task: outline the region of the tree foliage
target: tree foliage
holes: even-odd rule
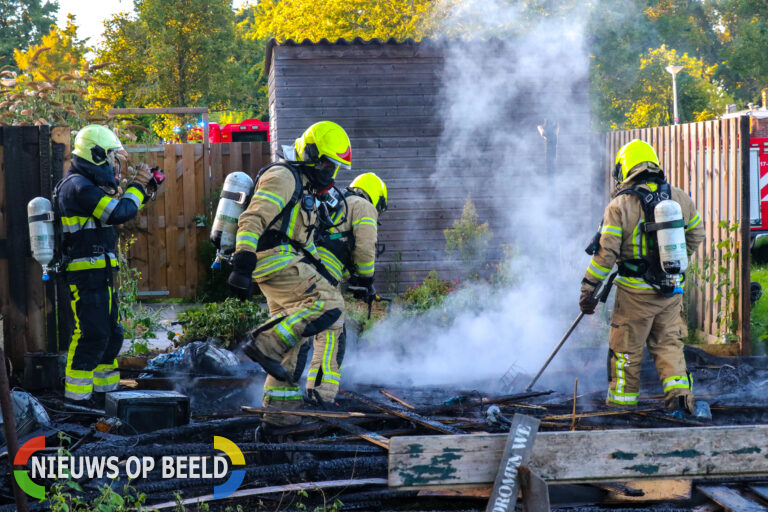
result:
[[[58,8],[58,1],[52,0],[0,0],[0,57],[0,66],[13,65],[13,58],[14,50],[24,51],[31,46],[39,43],[43,35],[49,32],[50,27],[55,24],[55,13]]]
[[[392,37],[399,39],[410,38],[420,39],[434,33],[440,17],[439,1],[431,0],[390,0],[385,2],[378,0],[318,0],[311,2],[300,0],[262,0],[256,4],[254,15],[253,37],[259,39],[274,37],[281,41],[288,39],[302,40],[306,38],[316,41],[323,38],[334,40],[340,38],[351,39],[355,37],[386,39]]]
[[[193,0],[135,0],[136,15],[120,14],[107,21],[104,44],[98,49],[97,62],[115,62],[104,74],[103,80],[115,86],[108,91],[115,105],[137,107],[175,107],[206,106],[213,110],[246,107],[251,85],[247,80],[247,75],[238,59],[242,54],[236,43],[235,16],[229,0],[201,2]],[[186,124],[189,120],[171,116],[159,116],[154,123],[155,131],[163,138],[172,139],[174,126]]]
[[[48,34],[43,36],[40,44],[31,46],[27,51],[16,50],[15,57],[19,73],[6,71],[0,90],[3,100],[0,104],[0,123],[17,125],[64,124],[76,128],[91,122],[104,122],[108,100],[91,94],[97,81],[94,75],[95,69],[83,58],[86,51],[84,43],[76,38],[76,28],[71,17],[63,30],[53,26]]]

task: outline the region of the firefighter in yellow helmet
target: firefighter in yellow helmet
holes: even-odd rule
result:
[[[694,404],[691,378],[685,363],[682,340],[687,334],[682,298],[687,261],[704,238],[704,226],[692,200],[684,191],[667,183],[654,149],[644,141],[636,139],[619,148],[613,174],[619,188],[605,210],[599,233],[599,242],[591,260],[581,286],[580,308],[586,314],[593,314],[597,303],[594,292],[608,276],[614,264],[618,264],[617,289],[609,336],[609,386],[606,403],[621,406],[634,406],[638,404],[641,362],[645,344],[653,358],[664,390],[666,407],[673,411],[692,413]]]
[[[325,196],[321,208],[327,208],[327,213],[321,216],[321,226],[315,239],[321,259],[327,270],[340,282],[346,276],[350,285],[361,289],[354,292],[356,298],[370,302],[377,295],[373,285],[375,266],[378,217],[387,207],[387,188],[383,180],[372,172],[358,175],[347,188],[344,198]],[[310,365],[306,387],[308,394],[325,402],[333,402],[338,392],[341,377],[340,368],[345,351],[346,333],[328,330],[315,336],[313,357]]]
[[[257,282],[267,301],[271,319],[251,332],[243,348],[245,354],[261,365],[268,374],[264,387],[263,406],[284,409],[299,409],[304,401],[298,382],[306,362],[309,347],[307,339],[327,330],[340,334],[342,330],[344,302],[337,286],[338,282],[321,263],[313,238],[317,197],[331,188],[339,168],[351,168],[351,150],[349,138],[341,126],[329,121],[321,121],[310,126],[292,146],[283,148],[285,158],[262,169],[256,179],[255,190],[248,207],[239,217],[235,251],[231,261],[233,269],[227,281],[235,293],[244,298],[250,295],[253,281]],[[265,428],[301,423],[300,416],[265,414],[263,421]]]
[[[118,265],[116,254],[117,235],[114,227],[134,219],[149,197],[147,189],[153,176],[148,167],[142,166],[121,197],[118,197],[118,184],[122,145],[117,137],[109,128],[99,125],[88,125],[78,131],[75,140],[71,166],[65,178],[56,185],[54,194],[61,224],[61,251],[66,263],[65,277],[70,293],[74,324],[65,367],[65,399],[75,402],[93,402],[95,406],[103,403],[104,393],[117,390],[119,381],[116,358],[123,342],[123,331],[118,314],[118,300],[113,277]]]

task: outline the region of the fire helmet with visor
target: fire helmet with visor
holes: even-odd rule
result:
[[[646,142],[639,139],[634,139],[620,148],[617,154],[615,164],[613,176],[618,185],[623,184],[636,175],[645,170],[660,172],[660,163],[657,155],[653,147]]]
[[[359,191],[364,192],[380,214],[387,209],[387,187],[383,180],[374,173],[369,172],[357,176],[347,188],[354,192]]]
[[[294,143],[295,157],[305,166],[311,168],[312,172],[308,173],[310,179],[318,189],[325,189],[333,184],[339,168],[351,169],[351,147],[349,137],[340,125],[330,121],[320,121],[309,127]]]
[[[92,124],[86,126],[79,130],[76,136],[72,153],[83,161],[75,163],[80,167],[86,169],[98,186],[116,187],[119,179],[121,160],[125,159],[125,151],[119,139],[112,130],[104,126]]]

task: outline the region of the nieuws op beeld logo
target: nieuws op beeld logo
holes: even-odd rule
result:
[[[180,479],[224,478],[232,465],[231,474],[225,482],[214,487],[214,499],[226,498],[237,490],[242,483],[245,475],[245,469],[233,469],[245,465],[243,453],[235,443],[225,437],[214,436],[213,448],[224,452],[228,457],[195,455],[163,456],[160,460],[161,479]],[[67,456],[51,455],[32,458],[31,470],[21,469],[14,469],[13,473],[19,487],[30,496],[41,500],[45,498],[45,487],[34,482],[34,478],[60,479],[73,478],[77,479],[86,476],[90,478],[117,478],[120,473],[120,459],[116,456]],[[125,471],[130,479],[139,477],[146,478],[155,468],[156,462],[153,457],[130,456],[125,462]],[[45,437],[39,436],[31,439],[20,447],[14,459],[14,466],[26,466],[34,453],[45,448]]]

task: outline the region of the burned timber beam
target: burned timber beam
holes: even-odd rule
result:
[[[538,434],[529,468],[549,483],[584,483],[669,478],[722,478],[752,476],[768,476],[768,425],[718,427],[643,429],[561,432],[543,432]],[[507,436],[503,434],[475,434],[471,435],[417,436],[394,437],[390,441],[389,468],[389,486],[402,489],[427,489],[437,487],[490,485],[495,479]]]

